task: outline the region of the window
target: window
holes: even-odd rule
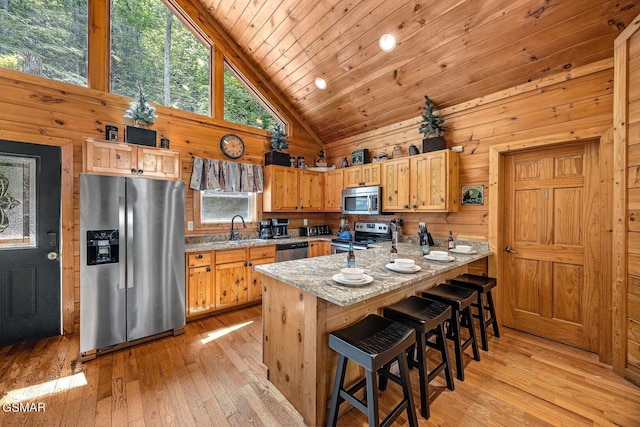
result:
[[[244,193],[222,192],[208,190],[204,190],[200,192],[200,214],[200,222],[204,224],[217,223],[230,223],[233,216],[237,215],[241,215],[246,222],[254,222],[257,218],[257,211],[256,207],[257,193]]]
[[[206,44],[186,27],[161,0],[111,0],[111,92],[134,98],[138,93],[140,84],[149,101],[159,104],[203,115],[210,115],[210,68],[211,46]]]
[[[83,86],[87,86],[87,0],[49,1],[13,0],[11,1],[0,1],[0,67],[11,69],[48,78]]]
[[[286,129],[286,124],[282,118],[280,118],[275,109],[266,102],[255,88],[249,84],[247,80],[229,63],[225,59],[224,76],[224,120],[235,123],[266,130],[272,130],[278,122],[282,127]]]

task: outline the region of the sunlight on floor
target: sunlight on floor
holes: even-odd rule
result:
[[[10,391],[0,399],[0,405],[34,400],[47,395],[57,393],[88,384],[83,372],[70,376],[61,378],[44,383],[30,386]]]
[[[208,333],[209,337],[200,340],[202,344],[206,344],[216,339],[226,335],[234,331],[244,327],[254,322],[250,321],[244,323],[231,326],[224,328],[219,329]]]

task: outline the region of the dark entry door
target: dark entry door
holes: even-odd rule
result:
[[[61,153],[59,147],[0,141],[0,346],[52,336],[60,334],[61,324],[60,262],[58,258],[60,240],[61,182]]]

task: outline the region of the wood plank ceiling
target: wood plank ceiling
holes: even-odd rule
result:
[[[637,0],[380,0],[200,0],[212,15],[271,82],[283,93],[325,144],[330,142],[419,116],[426,94],[440,107],[450,106],[537,79],[613,56],[613,40],[640,12]],[[378,46],[378,38],[384,33],[392,33],[399,41],[392,53],[383,53]],[[326,90],[318,90],[314,83],[315,77],[322,77],[329,83]]]

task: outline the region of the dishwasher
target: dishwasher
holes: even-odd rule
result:
[[[286,243],[276,244],[276,262],[301,259],[308,257],[308,242],[298,242],[296,243]]]

